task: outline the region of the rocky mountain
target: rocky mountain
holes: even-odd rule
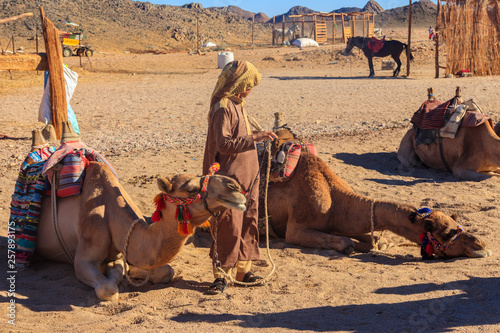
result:
[[[308,14],[318,12],[309,8],[301,6],[294,6],[286,13],[275,16],[275,21],[278,22],[282,22],[283,20],[283,14],[285,17],[285,21],[291,21],[292,19],[288,17],[292,15],[297,15]],[[270,22],[272,22],[272,19],[270,19]]]
[[[356,7],[344,7],[331,11],[331,13],[345,13],[354,12],[358,12],[362,11],[362,8]]]
[[[433,26],[436,24],[437,10],[437,5],[430,0],[423,0],[412,3],[412,26]],[[397,8],[386,10],[375,17],[376,26],[384,27],[397,26],[403,26],[408,24],[408,13],[409,5]]]
[[[36,30],[40,35],[41,27],[39,6],[43,5],[46,16],[57,25],[59,29],[68,31],[71,27],[63,25],[59,21],[72,22],[83,25],[84,34],[88,36],[86,43],[98,50],[164,50],[196,48],[196,25],[198,21],[199,33],[199,46],[209,40],[221,46],[238,45],[251,42],[251,22],[232,11],[222,8],[204,8],[199,4],[193,3],[182,6],[156,5],[146,2],[124,0],[0,0],[0,17],[9,17],[28,12],[35,13],[33,17],[2,24],[1,31],[2,36],[34,37]],[[263,25],[256,25],[255,34],[257,38],[266,39],[270,33],[270,28]]]
[[[209,7],[209,9],[227,10],[227,11],[235,14],[248,20],[252,20],[252,16],[254,16],[255,23],[256,22],[257,22],[261,23],[269,21],[270,19],[267,15],[261,12],[260,12],[256,14],[252,12],[244,10],[236,6],[230,5],[229,6],[221,7]]]
[[[0,18],[10,17],[28,12],[34,13],[34,17],[22,19],[0,25],[0,38],[2,42],[12,36],[25,40],[32,39],[36,32],[41,33],[40,14],[39,7],[43,4],[46,16],[62,30],[68,31],[70,27],[64,25],[59,21],[72,22],[83,25],[84,33],[89,38],[84,42],[98,51],[126,50],[135,51],[163,51],[193,49],[207,41],[211,41],[222,47],[251,43],[251,23],[249,19],[255,14],[235,6],[203,8],[200,3],[189,3],[183,6],[157,5],[147,2],[123,0],[0,0]],[[369,0],[364,8],[344,7],[333,12],[371,11],[380,13],[375,17],[376,27],[403,26],[407,24],[408,6],[401,7],[383,11],[382,7],[374,0]],[[431,0],[422,0],[413,4],[413,26],[435,25],[437,6]],[[261,41],[270,42],[271,24],[256,24],[255,29],[255,37],[257,45]],[[294,6],[284,16],[312,13],[316,11],[306,7]],[[269,19],[264,13],[257,13],[255,17],[256,22],[265,22]],[[276,16],[277,22],[281,22],[283,16]],[[199,33],[197,41],[197,23]]]
[[[256,14],[254,18],[255,22],[264,23],[264,22],[268,22],[270,19],[267,15],[261,12],[260,12]]]
[[[361,11],[364,12],[370,12],[378,14],[384,11],[384,10],[381,5],[379,5],[376,1],[372,0],[369,0],[367,4],[365,5]]]

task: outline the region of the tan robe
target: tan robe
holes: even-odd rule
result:
[[[247,208],[245,212],[234,210],[226,210],[218,217],[217,234],[217,255],[222,267],[234,267],[239,260],[256,260],[260,259],[258,244],[259,244],[258,219],[259,167],[256,147],[251,135],[247,134],[247,128],[244,118],[242,105],[228,99],[227,107],[221,108],[220,103],[216,103],[210,113],[208,130],[203,165],[203,173],[207,174],[209,167],[215,162],[220,163],[220,170],[217,174],[225,175],[233,178],[239,182],[247,196]],[[214,244],[212,244],[211,255],[214,260]]]

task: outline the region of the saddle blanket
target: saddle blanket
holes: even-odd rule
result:
[[[272,161],[271,167],[270,178],[270,182],[280,182],[288,180],[293,174],[299,160],[301,153],[305,152],[317,155],[316,147],[312,143],[297,141],[290,141],[281,145],[278,150]]]
[[[373,37],[369,40],[368,44],[368,48],[372,51],[372,54],[376,54],[377,53],[383,48],[385,41],[385,36],[384,38],[380,40],[374,37]]]
[[[55,148],[51,147],[46,147],[30,153],[22,164],[16,182],[14,192],[11,199],[9,225],[14,227],[15,239],[15,249],[16,267],[23,270],[29,263],[34,254],[36,241],[37,230],[41,209],[41,205],[45,183],[45,178],[42,174],[42,169],[47,159],[55,152]]]

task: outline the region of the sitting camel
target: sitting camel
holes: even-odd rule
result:
[[[497,133],[497,128],[493,128],[488,116],[483,115],[480,109],[472,100],[464,102],[461,96],[461,88],[457,87],[455,97],[442,105],[436,106],[441,102],[435,101],[433,88],[428,89],[428,101],[424,102],[418,111],[413,115],[412,120],[414,127],[407,131],[401,141],[398,151],[398,158],[404,167],[409,168],[419,167],[422,163],[432,168],[452,172],[455,177],[470,180],[481,180],[493,176],[500,176],[500,138]],[[433,128],[434,119],[443,119],[442,129],[438,127],[437,138],[427,140],[417,143],[415,136],[416,132],[415,125],[424,128]],[[470,118],[474,118],[473,126],[464,123],[469,111],[473,111]],[[451,137],[442,136],[447,133],[447,128],[453,128]],[[460,119],[459,115],[463,115],[463,121],[454,120],[455,124],[450,119],[454,116]],[[448,117],[451,121],[444,121]],[[446,109],[441,106],[448,105]]]
[[[189,236],[177,233],[178,223],[175,214],[177,206],[166,201],[159,222],[150,224],[145,222],[140,211],[132,201],[108,166],[102,163],[92,162],[86,170],[85,181],[80,195],[71,197],[58,198],[59,236],[55,232],[51,220],[50,197],[45,197],[42,202],[42,211],[38,229],[36,252],[47,259],[69,263],[73,262],[77,279],[94,288],[100,300],[118,300],[118,285],[123,277],[125,265],[121,253],[126,245],[126,259],[130,268],[128,272],[132,278],[144,277],[148,270],[151,283],[168,283],[173,277],[173,270],[167,264],[173,260]],[[200,200],[187,206],[192,216],[190,222],[193,227],[201,226],[213,213],[225,208],[245,210],[246,199],[238,183],[229,177],[214,175],[209,179],[207,191],[203,193]],[[204,178],[184,174],[157,179],[160,191],[172,197],[181,198],[192,197],[199,193]],[[62,237],[69,253],[68,258],[57,237]],[[132,229],[130,225],[139,220]]]
[[[373,248],[372,231],[389,230],[415,243],[419,243],[421,234],[429,232],[438,241],[434,245],[434,253],[440,257],[488,257],[492,252],[486,249],[484,243],[476,237],[462,230],[455,221],[456,216],[448,216],[438,210],[428,214],[417,214],[417,208],[408,204],[374,200],[357,194],[318,157],[304,152],[300,157],[292,178],[283,182],[270,183],[268,193],[268,212],[272,228],[279,237],[284,237],[287,243],[305,247],[333,249],[342,253],[349,254],[356,250],[366,252]],[[280,139],[294,136],[287,130],[283,129],[276,132]]]

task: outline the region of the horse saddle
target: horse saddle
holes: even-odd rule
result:
[[[372,36],[368,43],[368,47],[372,52],[372,54],[376,54],[377,53],[383,48],[385,41],[385,37],[381,39],[378,39]]]

